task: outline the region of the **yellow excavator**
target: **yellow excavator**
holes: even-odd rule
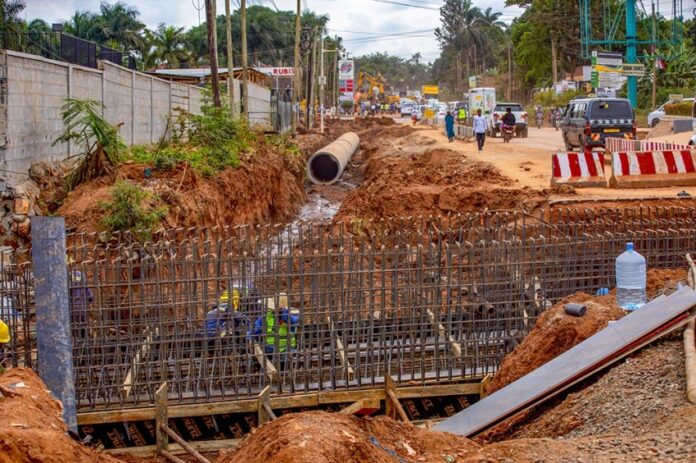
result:
[[[360,91],[360,95],[359,99],[362,101],[376,99],[381,103],[399,103],[399,95],[387,95],[385,88],[388,92],[390,87],[382,75],[379,72],[376,77],[371,75],[364,70],[360,70],[356,88]]]

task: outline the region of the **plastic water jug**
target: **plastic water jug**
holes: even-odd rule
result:
[[[634,250],[634,243],[628,242],[626,246],[626,251],[616,258],[617,303],[622,309],[629,310],[636,310],[646,303],[646,259],[640,254]]]

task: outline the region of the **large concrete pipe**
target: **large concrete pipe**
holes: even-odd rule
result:
[[[307,174],[310,180],[315,184],[319,185],[323,184],[325,185],[332,184],[338,180],[342,174],[347,164],[359,146],[359,138],[357,134],[349,131],[330,144],[319,150],[310,157],[307,163]]]

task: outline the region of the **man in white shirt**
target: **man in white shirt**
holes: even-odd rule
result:
[[[482,113],[481,109],[477,109],[477,115],[473,119],[473,131],[476,137],[478,147],[478,151],[482,151],[485,141],[485,136],[487,129],[487,123],[486,118],[482,116]]]

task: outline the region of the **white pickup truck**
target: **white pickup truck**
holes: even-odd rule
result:
[[[507,108],[511,108],[511,112],[514,114],[516,121],[515,133],[516,137],[526,138],[528,135],[528,114],[520,104],[516,103],[497,103],[493,110],[489,116],[488,123],[489,131],[488,135],[494,138],[500,131],[502,123],[502,120]]]

